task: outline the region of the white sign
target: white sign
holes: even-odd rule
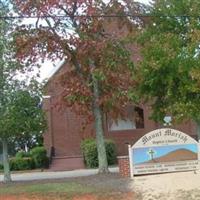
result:
[[[139,174],[151,174],[167,172],[183,171],[192,170],[197,170],[199,167],[199,161],[198,163],[199,157],[199,145],[197,141],[192,138],[188,135],[180,131],[172,129],[166,128],[161,128],[163,129],[158,129],[150,132],[145,135],[136,142],[133,146],[129,146],[129,154],[130,162],[131,176]]]

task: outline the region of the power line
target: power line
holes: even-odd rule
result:
[[[198,15],[147,15],[131,14],[119,15],[115,14],[113,15],[50,15],[32,16],[13,16],[0,16],[0,19],[4,20],[9,19],[35,19],[42,18],[40,19],[51,18],[58,18],[62,19],[67,18],[122,18],[126,17],[141,18],[151,18],[156,17],[163,18],[161,17],[168,18],[200,18],[200,16]]]

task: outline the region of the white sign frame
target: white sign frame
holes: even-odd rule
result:
[[[157,129],[150,132],[146,134],[137,141],[133,146],[129,145],[128,150],[129,154],[130,170],[131,179],[136,175],[148,174],[152,174],[181,171],[195,171],[199,169],[200,151],[200,144],[194,139],[188,135],[178,130],[173,129],[169,128],[160,128],[162,129]],[[181,152],[191,153],[196,159],[169,161],[164,161],[158,162],[161,157],[157,157],[153,158],[155,152],[153,149],[159,149],[163,151],[164,148],[169,150],[174,148],[178,149],[170,152],[172,157],[172,152],[178,152],[183,151]],[[140,162],[139,164],[135,162],[137,156],[135,152],[143,152],[149,148],[149,157],[152,157],[148,161]],[[195,149],[195,152],[191,151],[187,149],[179,148],[182,147],[191,148]],[[168,157],[169,160],[169,154]],[[164,155],[163,158],[164,160]]]

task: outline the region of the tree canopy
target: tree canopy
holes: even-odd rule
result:
[[[16,47],[13,38],[13,29],[15,25],[11,19],[6,18],[0,21],[0,141],[2,142],[3,150],[4,177],[5,182],[11,181],[9,166],[8,153],[8,143],[10,139],[16,138],[23,135],[30,135],[34,132],[40,133],[45,127],[45,120],[43,112],[39,106],[41,99],[40,93],[38,85],[36,81],[32,81],[26,85],[24,82],[17,80],[16,75],[24,67],[17,62],[14,56]],[[9,11],[9,6],[10,4],[6,1],[0,1],[0,15],[5,16]]]
[[[130,52],[131,50],[127,45],[133,36],[133,27],[129,20],[125,17],[117,19],[113,22],[113,18],[107,20],[103,15],[117,14],[119,15],[124,13],[124,7],[116,1],[111,1],[108,5],[101,1],[90,1],[86,0],[82,1],[39,1],[35,2],[30,0],[24,1],[14,0],[15,4],[19,13],[26,17],[35,16],[37,19],[34,24],[25,24],[17,29],[16,35],[17,51],[17,56],[20,62],[25,62],[31,65],[35,64],[39,58],[43,59],[47,58],[53,61],[58,58],[64,59],[68,69],[61,79],[61,83],[63,87],[62,96],[62,103],[71,108],[77,113],[86,115],[90,121],[94,121],[95,125],[100,172],[107,172],[107,166],[102,123],[103,113],[108,113],[114,118],[123,113],[123,109],[130,100],[129,91],[134,86],[134,81],[132,78],[133,67],[134,67]],[[123,29],[126,33],[121,35],[119,30],[117,35],[112,31],[107,31],[111,23],[116,23],[115,30]]]
[[[182,121],[184,119],[192,119],[199,122],[200,116],[200,112],[199,108],[200,100],[200,66],[199,51],[200,39],[199,35],[200,31],[199,15],[200,7],[200,1],[182,0],[178,1],[174,0],[157,0],[153,2],[152,7],[149,12],[149,21],[138,40],[142,48],[142,53],[143,59],[140,66],[138,69],[138,80],[140,87],[142,98],[147,100],[152,104],[153,110],[153,118],[158,121],[162,122],[165,115],[169,114],[173,116],[174,123]]]
[[[27,58],[31,65],[35,65],[39,58],[47,58],[53,61],[58,58],[66,60],[66,64],[68,69],[65,75],[61,79],[61,83],[63,87],[63,99],[67,106],[71,107],[79,114],[83,114],[90,117],[93,116],[91,108],[93,103],[92,92],[93,94],[92,83],[92,76],[98,79],[99,85],[100,95],[98,100],[99,104],[105,112],[109,112],[118,110],[129,101],[127,93],[129,89],[133,85],[132,74],[133,63],[131,59],[130,49],[126,48],[128,33],[121,37],[115,35],[111,32],[106,31],[108,28],[108,23],[118,23],[117,29],[122,26],[126,29],[131,28],[127,32],[131,30],[132,26],[126,18],[121,18],[116,20],[112,18],[108,20],[99,16],[115,13],[119,14],[123,12],[123,7],[119,4],[111,4],[106,6],[102,1],[95,2],[85,1],[70,1],[66,3],[58,1],[47,1],[43,4],[38,3],[37,6],[29,1],[24,2],[16,1],[21,14],[29,16],[38,16],[37,23],[31,26],[30,25],[19,27],[19,35],[15,35],[18,48],[18,58],[22,61],[27,62]],[[86,17],[91,15],[95,15],[100,17]],[[84,7],[80,14],[78,9]],[[41,16],[51,16],[47,18],[39,17]],[[58,15],[63,17],[55,17]],[[67,88],[63,86],[67,85]]]
[[[13,136],[17,138],[19,136],[22,134],[27,135],[31,133],[31,134],[36,133],[40,134],[41,131],[44,130],[46,123],[45,125],[44,115],[42,110],[40,106],[41,102],[41,100],[39,94],[33,94],[33,91],[29,90],[30,87],[24,88],[16,88],[18,87],[12,85],[14,87],[11,91],[7,90],[6,96],[7,100],[4,104],[4,109],[5,109],[4,113],[0,116],[0,125],[1,129],[0,133],[0,138],[8,138]],[[21,84],[21,82],[18,83]]]

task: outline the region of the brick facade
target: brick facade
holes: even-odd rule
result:
[[[49,153],[53,146],[54,151],[53,154],[54,157],[52,165],[52,170],[66,170],[74,168],[75,169],[83,168],[84,164],[83,163],[82,153],[80,147],[81,141],[85,138],[90,137],[94,137],[95,135],[93,124],[89,124],[86,129],[82,129],[82,118],[74,113],[68,108],[64,110],[60,111],[54,105],[56,101],[56,96],[50,93],[51,98],[44,99],[44,109],[46,110],[48,123],[48,129],[44,136],[44,142],[45,146]],[[104,120],[104,128],[105,138],[111,139],[115,141],[117,148],[117,152],[118,156],[123,156],[128,155],[128,144],[132,145],[140,138],[148,132],[161,127],[159,125],[148,118],[150,114],[150,110],[147,105],[142,106],[144,113],[144,128],[130,130],[116,131],[109,131],[108,124],[107,120]],[[190,121],[179,126],[171,127],[182,131],[189,134],[192,137],[196,138],[196,129],[193,123]],[[74,165],[70,164],[74,162]],[[61,160],[63,163],[62,165]]]
[[[119,172],[122,177],[128,177],[132,176],[130,174],[130,167],[129,156],[119,156],[118,159]]]

